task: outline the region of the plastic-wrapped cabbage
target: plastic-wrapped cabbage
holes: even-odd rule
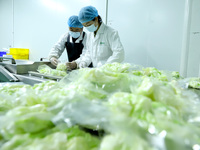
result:
[[[157,69],[153,67],[146,67],[148,68],[143,68],[144,75],[148,76],[149,77],[157,77],[161,75],[162,73]]]
[[[1,150],[14,150],[14,149],[22,147],[24,145],[26,145],[32,143],[32,140],[29,134],[25,134],[21,135],[14,135],[12,139],[8,141],[7,141],[3,144],[1,146]]]
[[[13,100],[14,96],[11,96],[4,93],[5,94],[0,94],[0,114],[2,114],[11,109],[15,107],[15,103],[14,105]]]
[[[42,150],[46,149],[51,150],[62,150],[66,149],[67,137],[68,136],[64,133],[60,132],[55,132],[57,133],[50,134],[43,138],[34,138],[30,136],[32,135],[27,134],[21,135],[17,135],[15,136],[9,141],[4,144],[1,149],[4,150],[9,150],[13,149],[18,150]]]
[[[29,107],[23,106],[19,106],[7,112],[5,116],[0,118],[0,131],[4,138],[9,139],[15,135],[17,134],[32,133],[36,133],[41,131],[45,129],[51,128],[54,126],[51,120],[53,116],[51,113],[46,111],[46,107],[43,105],[39,104],[34,106]]]
[[[106,135],[103,139],[100,146],[100,150],[155,150],[151,144],[151,142],[149,142],[148,138],[151,138],[149,133],[142,127],[140,127],[141,122],[136,120],[138,119],[132,119],[132,117],[122,116],[121,115],[117,113],[117,117],[116,115],[111,117],[111,118],[110,134]]]
[[[56,70],[65,71],[66,72],[67,71],[67,67],[65,63],[58,63],[58,66],[57,64]]]
[[[16,94],[18,91],[21,91],[26,92],[28,88],[29,89],[33,88],[29,85],[21,84],[8,84],[5,86],[1,86],[0,89],[0,93],[6,93],[10,95]]]
[[[132,74],[138,76],[143,76],[143,74],[144,76],[143,71],[138,70],[134,70],[133,69]]]
[[[33,90],[32,86],[28,85],[16,84],[9,84],[6,86],[4,86],[0,88],[1,89],[0,94],[1,95],[0,98],[1,103],[0,107],[0,111],[6,110],[4,111],[6,111],[12,108],[19,106],[30,105],[28,106],[33,105],[41,103],[40,99],[38,99],[38,95],[35,95],[35,91]]]
[[[98,138],[90,136],[89,134],[87,137],[78,137],[78,136],[73,138],[66,143],[66,149],[69,150],[98,150],[98,147],[100,142]]]
[[[176,89],[168,83],[157,81],[159,80],[154,80],[149,78],[145,78],[142,82],[140,86],[138,87],[137,91],[133,91],[133,93],[135,93],[143,95],[148,97],[153,101],[157,101],[167,105],[169,105],[176,108],[178,110],[183,111],[184,108],[188,106],[185,105],[187,105],[183,100],[182,98],[185,96],[181,95],[183,93],[176,93]]]
[[[168,81],[168,79],[166,75],[161,71],[153,67],[146,67],[148,68],[143,68],[143,72],[145,76],[156,78],[159,80],[164,81]]]
[[[88,127],[92,129],[97,130],[105,128],[108,123],[109,119],[110,112],[109,111],[101,102],[95,101],[91,101],[82,98],[80,101],[80,99],[67,104],[63,107],[63,109],[51,120],[55,123],[53,124],[58,124],[61,122],[65,122],[68,126],[72,126],[77,124],[80,125]]]
[[[72,90],[78,94],[83,96],[89,99],[90,100],[99,99],[103,99],[107,98],[108,93],[106,92],[101,88],[91,83],[87,82],[84,83],[86,84],[73,83],[69,84],[69,86],[67,87],[71,92]]]
[[[156,150],[146,141],[137,135],[132,134],[134,135],[130,138],[126,138],[129,137],[129,136],[121,134],[115,134],[111,135],[108,135],[104,137],[100,147],[100,150]],[[128,137],[125,137],[126,136]]]
[[[53,69],[46,65],[40,65],[38,68],[38,72],[42,74],[48,75],[59,76],[63,77],[67,75],[67,72],[66,71],[62,71],[58,69]]]
[[[52,69],[50,75],[57,76],[59,76],[63,77],[67,75],[68,74],[64,71],[56,70],[57,69]]]
[[[151,99],[150,99],[147,97],[140,95],[136,95],[128,93],[123,92],[119,92],[114,94],[109,98],[108,103],[108,105],[111,111],[115,113],[121,113],[126,115],[127,116],[132,116],[136,113],[138,113],[147,112],[151,110]]]
[[[12,149],[19,150],[67,150],[96,150],[99,146],[100,141],[98,138],[94,137],[89,134],[82,131],[76,127],[72,127],[65,130],[54,130],[47,132],[45,136],[41,137],[38,137],[36,133],[36,135],[26,134],[16,135],[9,141],[5,143],[1,146],[1,150],[14,150]]]
[[[51,74],[52,67],[51,69],[49,66],[45,65],[41,65],[39,66],[37,71],[42,74]]]
[[[100,68],[95,69],[94,67],[93,69],[87,68],[83,68],[85,69],[81,69],[77,74],[73,74],[69,77],[76,85],[80,84],[84,85],[84,84],[88,85],[93,84],[95,89],[95,87],[96,87],[110,93],[117,90],[120,91],[130,91],[130,84],[132,84],[131,80],[130,82],[129,74],[127,73],[121,73],[108,71],[104,71],[104,70]]]
[[[182,79],[184,77],[181,77],[180,73],[176,71],[174,71],[171,73],[173,78],[178,79]]]
[[[34,84],[33,89],[37,91],[38,91],[38,94],[41,90],[42,92],[47,91],[54,87],[58,85],[58,82],[52,81],[46,81],[38,84]]]
[[[130,64],[126,63],[121,63],[113,62],[115,63],[107,64],[106,64],[100,67],[100,69],[101,69],[106,72],[107,71],[118,73],[124,73],[128,72],[128,69],[132,66]]]
[[[191,78],[189,82],[189,87],[197,89],[200,89],[200,78]]]
[[[172,71],[174,72],[168,71],[159,70],[153,67],[146,67],[148,68],[143,68],[139,70],[133,70],[132,73],[133,74],[137,76],[141,76],[145,78],[146,77],[156,78],[157,80],[164,81],[168,81],[180,79],[182,78],[179,73],[180,72]]]
[[[123,110],[116,112],[111,116],[110,120],[111,126],[108,128],[111,134],[104,137],[103,141],[101,142],[101,146],[100,150],[129,150],[136,149],[147,150],[145,149],[155,150],[159,149],[161,150],[165,149],[166,150],[172,150],[180,149],[185,150],[192,149],[193,145],[199,146],[198,145],[200,141],[199,138],[200,133],[199,128],[193,124],[185,122],[181,116],[177,115],[177,117],[172,115],[178,113],[174,109],[159,103],[153,104],[151,108],[146,114],[141,111],[141,114],[132,113],[132,115],[123,115]]]
[[[158,128],[152,125],[146,132],[140,125],[142,123],[135,121],[131,121],[131,119],[127,120],[126,121],[121,127],[122,128],[118,128],[118,131],[115,129],[114,133],[111,134],[104,137],[102,143],[101,141],[100,150],[189,150],[196,149],[198,150],[199,146],[199,142],[200,142],[198,138],[199,134],[198,128],[193,129],[192,128],[190,132],[190,125],[178,125],[175,123],[165,121],[163,117],[163,121],[158,122],[163,125],[162,128],[164,129],[157,133],[153,132]]]

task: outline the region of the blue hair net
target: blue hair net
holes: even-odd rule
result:
[[[83,23],[88,22],[92,20],[96,17],[98,16],[98,12],[96,8],[92,6],[87,6],[85,7],[84,7],[80,10],[78,18],[81,23]]]
[[[79,22],[78,17],[79,16],[74,16],[76,15],[72,16],[68,19],[68,23],[69,27],[79,28],[83,28],[83,25]]]

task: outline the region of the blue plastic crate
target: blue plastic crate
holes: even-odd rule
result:
[[[6,52],[0,51],[0,57],[3,57],[1,56],[6,55]]]

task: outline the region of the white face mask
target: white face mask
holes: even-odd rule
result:
[[[74,37],[72,38],[76,38],[80,37],[80,32],[75,32],[69,31],[70,36]]]
[[[98,26],[96,26],[93,24],[87,27],[84,27],[90,32],[92,32],[96,31]]]

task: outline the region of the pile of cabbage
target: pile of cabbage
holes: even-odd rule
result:
[[[189,83],[189,87],[197,89],[200,89],[200,78],[198,78],[192,77],[194,78],[190,78]]]
[[[73,71],[66,75],[60,82],[50,81],[45,82],[32,86],[21,84],[2,84],[0,88],[0,150],[42,150],[46,149],[51,150],[200,150],[200,99],[197,94],[190,90],[185,86],[184,79],[176,72],[162,71],[155,68],[145,68],[129,64],[112,63],[114,64],[107,64],[99,68],[85,68]]]
[[[40,65],[37,70],[38,72],[42,74],[56,76],[63,77],[67,75],[67,67],[65,63],[58,63],[57,67],[55,68],[57,69],[53,69],[47,65],[43,64],[45,65]]]

